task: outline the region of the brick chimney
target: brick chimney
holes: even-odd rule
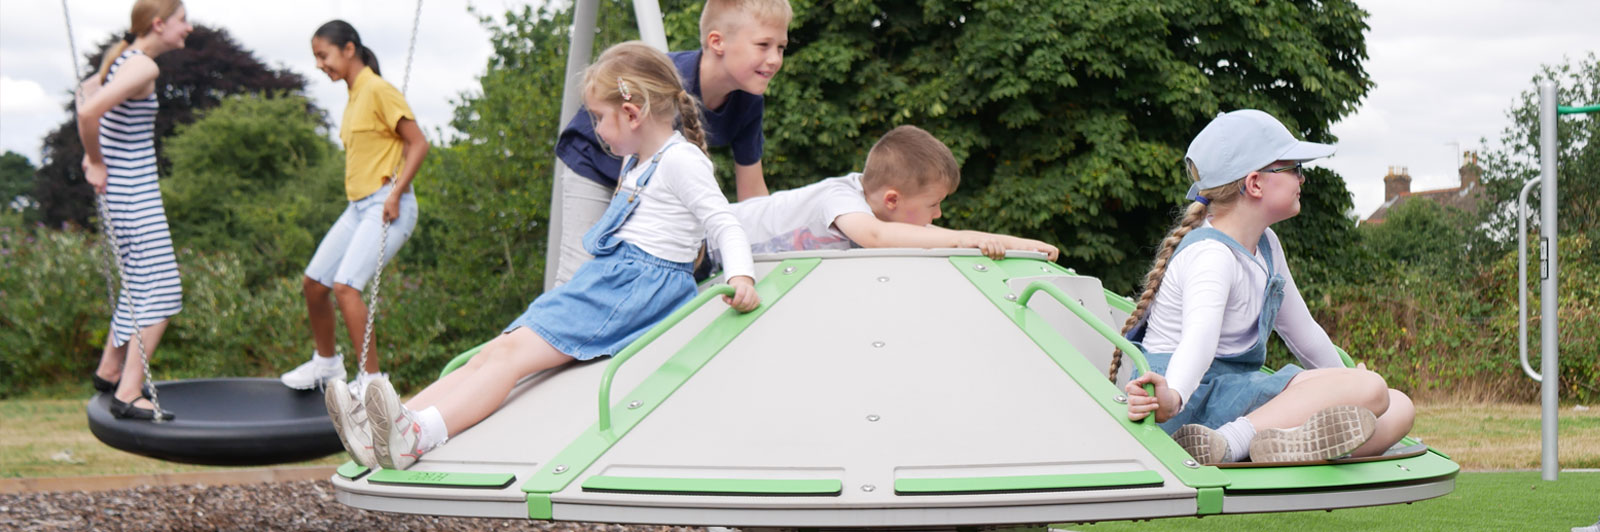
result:
[[[1481,168],[1478,163],[1478,153],[1469,150],[1464,152],[1462,167],[1457,171],[1460,179],[1460,185],[1464,190],[1481,182]]]
[[[1385,195],[1384,200],[1387,202],[1401,195],[1405,195],[1410,193],[1411,178],[1408,173],[1408,168],[1403,166],[1389,166],[1387,175],[1383,178],[1385,185]]]

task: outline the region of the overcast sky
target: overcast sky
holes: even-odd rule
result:
[[[1333,127],[1340,140],[1338,154],[1320,164],[1340,172],[1354,196],[1357,214],[1366,217],[1382,202],[1382,178],[1389,165],[1409,166],[1414,191],[1455,186],[1458,150],[1481,148],[1479,138],[1488,138],[1492,147],[1507,122],[1504,114],[1540,66],[1600,52],[1600,0],[1541,0],[1519,1],[1463,0],[1441,3],[1412,0],[1359,1],[1370,12],[1366,69],[1376,85],[1354,114]],[[331,82],[315,69],[308,37],[320,23],[339,17],[352,23],[378,55],[388,78],[398,83],[403,68],[414,3],[372,0],[281,0],[274,2],[188,0],[191,20],[226,28],[244,46],[268,64],[286,66],[307,77],[311,97],[337,120],[347,99],[344,84]],[[6,0],[0,4],[0,149],[17,151],[38,162],[41,137],[65,118],[62,110],[72,79],[60,2],[44,0]],[[530,0],[426,0],[408,99],[427,132],[446,126],[457,95],[475,89],[490,50],[488,35],[467,6],[496,15]],[[69,0],[79,51],[127,27],[129,0]]]

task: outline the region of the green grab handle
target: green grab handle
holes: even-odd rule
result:
[[[1591,105],[1587,106],[1557,106],[1557,112],[1559,115],[1572,114],[1584,114],[1600,112],[1600,105]]]
[[[1150,373],[1150,367],[1141,350],[1112,329],[1102,321],[1094,317],[1086,308],[1049,281],[1038,280],[1031,283],[1024,288],[1016,302],[1025,307],[1036,292],[1043,291],[1051,296],[1131,358],[1136,368],[1142,373]],[[1146,393],[1154,397],[1153,384],[1145,384]],[[1154,414],[1146,416],[1142,421],[1154,424]]]
[[[724,284],[714,286],[701,293],[689,302],[680,307],[665,319],[656,325],[612,358],[603,374],[599,390],[599,405],[598,428],[602,433],[611,430],[611,408],[610,403],[612,382],[615,374],[622,364],[672,327],[715,297],[723,295],[730,296],[735,295],[735,288],[729,285]]]

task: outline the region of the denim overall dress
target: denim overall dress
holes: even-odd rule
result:
[[[586,360],[620,351],[673,311],[693,298],[697,292],[690,263],[669,261],[655,256],[617,237],[616,233],[642,201],[641,195],[653,176],[664,153],[675,143],[670,143],[655,154],[632,191],[624,191],[620,182],[606,211],[583,239],[584,249],[595,257],[581,266],[570,281],[536,298],[525,312],[503,331],[509,332],[519,327],[526,327],[538,334],[560,352],[579,360]],[[637,162],[637,157],[632,157],[624,164],[621,175],[626,176]]]
[[[1216,355],[1197,387],[1178,414],[1160,425],[1169,435],[1185,424],[1197,424],[1217,428],[1260,407],[1278,395],[1302,368],[1292,363],[1271,374],[1260,371],[1265,361],[1267,343],[1284,296],[1285,279],[1276,273],[1268,238],[1264,234],[1257,246],[1265,260],[1268,279],[1263,296],[1264,302],[1257,324],[1258,338],[1253,346],[1240,353]],[[1194,230],[1184,237],[1174,253],[1174,257],[1189,245],[1206,240],[1215,240],[1246,256],[1253,255],[1241,245],[1221,231],[1206,227]],[[1145,352],[1152,372],[1165,375],[1173,353],[1148,353],[1142,344],[1148,319],[1148,315],[1124,336]]]

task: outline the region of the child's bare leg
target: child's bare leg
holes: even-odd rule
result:
[[[156,323],[145,327],[137,334],[131,337],[122,349],[125,353],[119,387],[114,393],[116,398],[143,408],[153,408],[152,404],[141,396],[146,377],[140,347],[141,341],[147,353],[154,353],[170,320],[164,319]]]
[[[455,370],[429,385],[405,403],[406,407],[414,411],[419,411],[437,405],[440,399],[450,395],[456,390],[460,389],[461,383],[470,380],[470,376],[475,374],[481,369],[488,358],[486,355],[502,336],[488,344],[464,364]]]
[[[114,336],[115,332],[110,331],[103,349],[102,358],[95,372],[97,376],[109,382],[116,383],[120,377],[127,354],[127,344],[121,347],[115,346]]]
[[[1303,424],[1315,413],[1331,406],[1352,405],[1364,407],[1375,415],[1383,417],[1390,406],[1390,396],[1388,387],[1382,377],[1373,372],[1362,369],[1346,368],[1326,368],[1306,371],[1294,377],[1281,393],[1264,405],[1246,416],[1257,431],[1272,428],[1291,428]]]
[[[518,328],[497,338],[484,348],[472,361],[479,364],[477,369],[450,384],[448,389],[441,389],[420,398],[431,400],[440,413],[452,435],[471,427],[499,408],[519,380],[540,371],[571,362],[572,358],[558,351],[541,337],[527,328]]]
[[[1360,457],[1380,455],[1410,432],[1414,421],[1415,409],[1413,402],[1403,393],[1393,389],[1387,390],[1389,398],[1388,410],[1378,417],[1376,429],[1373,438],[1352,452],[1352,456]]]
[[[336,351],[335,340],[335,323],[334,308],[330,298],[332,289],[309,277],[303,277],[302,283],[303,293],[307,308],[307,314],[317,354],[324,357],[333,357]]]

